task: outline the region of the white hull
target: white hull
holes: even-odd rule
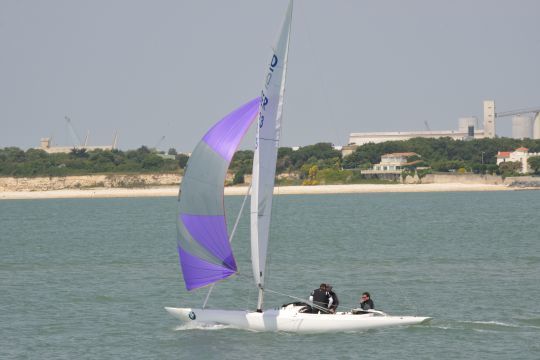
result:
[[[364,314],[354,314],[347,312],[332,314],[314,314],[297,312],[300,307],[292,306],[279,309],[267,310],[262,313],[244,311],[188,308],[165,308],[170,314],[182,321],[203,324],[215,324],[230,325],[242,329],[260,331],[279,331],[305,333],[314,333],[363,330],[369,329],[403,325],[413,325],[430,321],[430,317],[402,316],[392,316],[379,312],[375,312]]]

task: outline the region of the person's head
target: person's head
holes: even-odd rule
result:
[[[363,300],[361,301],[365,301],[370,299],[370,295],[369,292],[363,292],[362,295],[361,299]]]
[[[320,289],[322,290],[326,290],[326,284],[325,283],[321,283],[320,285]]]
[[[333,287],[331,286],[333,285],[327,284],[326,285],[326,289],[327,291],[331,291]]]

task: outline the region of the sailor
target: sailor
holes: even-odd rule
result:
[[[361,309],[365,311],[367,310],[374,309],[374,304],[370,297],[370,296],[369,292],[364,292],[361,297],[360,300],[360,305]]]
[[[329,312],[320,309],[320,308],[329,309],[332,305],[333,299],[327,291],[326,284],[321,283],[319,288],[312,291],[311,295],[310,295],[309,299],[313,304],[319,307],[312,307],[312,313],[319,313],[319,311],[323,311],[325,313]]]
[[[332,304],[329,307],[331,312],[334,313],[335,313],[339,304],[339,300],[336,293],[331,289],[333,289],[332,285],[328,284],[326,284],[326,288],[329,295],[333,300]]]

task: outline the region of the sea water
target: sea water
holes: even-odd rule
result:
[[[183,324],[166,313],[163,307],[202,306],[207,289],[186,292],[178,265],[175,236],[176,198],[32,200],[0,201],[0,359],[136,359],[140,358],[179,359],[293,359],[312,358],[355,359],[364,357],[386,359],[540,359],[540,191],[506,192],[424,193],[322,195],[294,195],[274,197],[274,220],[272,224],[267,273],[267,288],[285,295],[267,293],[264,307],[271,308],[294,300],[286,295],[304,298],[322,282],[330,282],[339,296],[341,310],[355,307],[361,292],[369,290],[377,308],[391,314],[431,316],[434,320],[425,325],[352,332],[311,335],[251,332],[223,326],[192,326]],[[209,301],[212,308],[254,309],[257,293],[253,283],[249,259],[249,216],[243,216],[232,244],[240,270],[238,275],[217,285]],[[231,228],[243,197],[225,197]]]

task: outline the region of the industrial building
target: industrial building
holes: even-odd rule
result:
[[[381,132],[350,133],[348,145],[343,147],[343,156],[349,155],[358,146],[369,143],[379,143],[387,141],[393,141],[406,140],[417,137],[428,138],[434,138],[449,137],[456,140],[463,140],[475,138],[494,138],[496,135],[496,120],[500,118],[513,116],[512,125],[513,132],[512,136],[516,138],[527,138],[540,139],[540,108],[522,109],[497,113],[495,107],[495,102],[492,100],[487,100],[483,102],[483,128],[479,129],[477,117],[464,117],[459,119],[458,130],[446,130],[434,131],[430,130],[426,123],[427,131]],[[532,113],[532,117],[528,116]]]
[[[84,142],[81,141],[74,128],[71,119],[67,116],[65,116],[66,124],[67,128],[71,135],[74,146],[52,146],[52,142],[51,137],[41,138],[40,143],[40,147],[36,149],[42,150],[50,154],[55,153],[70,153],[74,149],[85,149],[86,151],[101,150],[112,150],[117,149],[117,144],[118,136],[116,132],[114,136],[112,145],[98,146],[88,146],[89,130],[87,133]]]
[[[117,136],[115,135],[112,145],[98,146],[88,146],[86,143],[82,145],[72,146],[51,146],[51,138],[41,138],[40,143],[40,147],[36,149],[42,150],[50,154],[57,153],[70,153],[74,149],[85,149],[86,151],[99,150],[97,149],[104,150],[113,150],[117,148],[116,143],[117,145]]]

